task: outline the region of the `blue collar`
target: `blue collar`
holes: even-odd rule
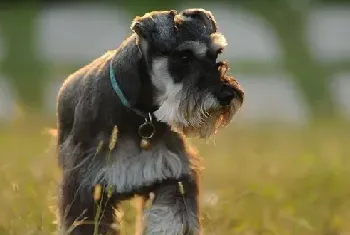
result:
[[[113,89],[121,101],[124,106],[125,106],[134,112],[138,115],[146,119],[146,120],[149,119],[151,120],[151,113],[149,113],[147,114],[139,110],[132,107],[125,96],[121,90],[119,85],[118,85],[112,65],[113,60],[111,57],[110,61],[109,68],[110,81]]]
[[[138,131],[139,135],[144,139],[151,139],[155,133],[155,127],[152,122],[152,117],[151,113],[147,113],[147,114],[139,110],[132,107],[123,93],[120,88],[120,87],[117,82],[114,71],[113,70],[112,62],[112,58],[110,59],[109,70],[110,80],[112,87],[124,106],[125,106],[137,114],[145,119],[144,123],[139,126]],[[151,130],[146,133],[145,134],[145,130],[147,127]]]
[[[113,70],[112,61],[113,61],[111,58],[110,63],[109,70],[110,80],[112,87],[119,98],[123,104],[123,105],[127,107],[131,107],[130,104],[127,99],[124,95],[119,86],[116,80],[116,78]]]

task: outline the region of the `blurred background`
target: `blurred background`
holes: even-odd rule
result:
[[[55,206],[59,173],[56,167],[55,140],[47,132],[47,128],[55,128],[55,108],[57,91],[65,78],[77,69],[110,49],[119,45],[130,33],[130,24],[134,17],[153,10],[181,9],[197,7],[212,11],[229,44],[222,58],[230,61],[232,74],[236,76],[245,90],[246,98],[244,106],[230,126],[208,141],[191,140],[205,158],[206,166],[204,173],[203,223],[207,234],[258,235],[272,234],[283,235],[350,235],[350,229],[350,109],[350,0],[235,0],[227,1],[181,0],[85,1],[30,1],[20,4],[0,3],[0,231],[0,235],[52,234],[55,230]],[[132,203],[124,202],[124,234],[133,234]]]

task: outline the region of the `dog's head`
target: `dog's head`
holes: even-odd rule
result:
[[[218,57],[224,50],[227,43],[225,37],[217,31],[217,25],[211,12],[201,9],[187,9],[181,12],[171,11],[155,11],[134,19],[131,28],[137,35],[137,42],[147,64],[150,76],[156,92],[154,99],[159,108],[154,114],[159,121],[165,122],[186,134],[194,134],[205,138],[215,133],[217,129],[228,124],[243,103],[244,93],[237,81],[226,73],[228,69],[227,63],[223,61],[218,61]]]

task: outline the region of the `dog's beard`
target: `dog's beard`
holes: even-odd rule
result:
[[[231,120],[241,105],[241,104],[238,100],[234,100],[229,106],[223,107],[219,104],[216,98],[208,91],[199,91],[193,86],[187,84],[184,87],[183,83],[174,83],[172,78],[167,70],[167,58],[153,60],[153,72],[152,81],[158,91],[156,98],[159,108],[154,114],[156,118],[160,121],[168,123],[174,129],[188,136],[197,136],[201,138],[207,138],[216,133],[221,128],[226,126]]]
[[[199,121],[188,125],[182,125],[182,123],[178,123],[174,125],[176,129],[180,130],[183,133],[188,136],[198,136],[201,138],[208,138],[208,137],[216,134],[219,129],[224,127],[228,125],[234,116],[240,104],[238,103],[233,103],[229,106],[225,107],[216,106],[212,106],[209,110],[195,110],[187,115],[197,116]]]

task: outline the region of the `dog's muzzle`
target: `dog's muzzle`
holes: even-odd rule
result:
[[[231,104],[231,103],[234,99],[238,99],[242,104],[243,100],[243,92],[240,90],[236,88],[229,85],[223,84],[222,84],[214,92],[214,96],[216,97],[219,102],[221,106],[226,106]]]
[[[213,93],[214,96],[218,101],[221,106],[228,106],[232,104],[234,102],[238,103],[241,105],[243,103],[244,97],[244,92],[242,88],[234,77],[228,75],[227,73],[229,69],[229,67],[226,61],[221,61],[216,64],[216,65],[218,69],[220,78],[220,84],[216,86],[216,88]]]

